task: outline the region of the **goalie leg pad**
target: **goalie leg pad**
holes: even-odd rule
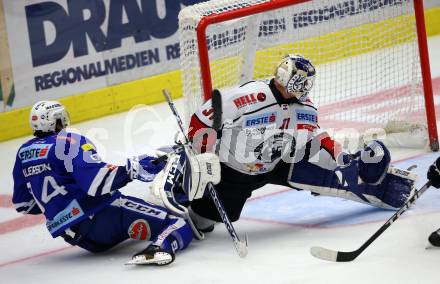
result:
[[[385,176],[387,172],[391,159],[390,152],[382,142],[378,141],[371,141],[365,148],[359,152],[360,159],[359,160],[359,176],[365,183],[375,185],[380,184]]]
[[[185,217],[187,215],[187,211],[186,207],[182,205],[188,202],[187,194],[182,189],[182,184],[185,161],[185,156],[182,150],[168,154],[168,161],[163,171],[157,175],[152,188],[152,192],[155,198],[164,206],[174,214],[181,217]]]
[[[359,159],[354,159],[347,165],[337,167],[333,170],[323,168],[306,160],[304,160],[292,165],[288,182],[294,189],[307,190],[324,195],[339,197],[356,201],[387,209],[395,209],[399,208],[406,202],[410,195],[413,188],[416,177],[413,173],[390,166],[379,184],[365,183],[360,174]]]
[[[197,239],[204,239],[203,233],[199,231],[191,218],[187,208],[188,203],[195,198],[200,198],[204,196],[205,188],[209,182],[216,184],[220,182],[220,164],[217,156],[213,154],[208,154],[194,155],[192,151],[185,146],[186,149],[181,148],[180,150],[169,154],[168,162],[163,171],[158,174],[153,185],[153,194],[160,203],[176,215],[186,219],[193,231],[194,235]]]
[[[220,163],[218,156],[212,153],[196,154],[187,146],[185,146],[185,156],[186,161],[184,169],[184,177],[182,185],[184,190],[188,195],[189,202],[190,200],[203,198],[205,190],[208,183],[219,184],[221,176]]]

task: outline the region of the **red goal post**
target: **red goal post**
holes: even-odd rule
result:
[[[337,4],[346,5],[347,1],[329,0],[318,0],[314,1],[306,0],[251,0],[247,1],[220,0],[216,0],[198,4],[184,8],[179,16],[181,47],[182,76],[184,88],[184,95],[186,101],[190,101],[190,103],[186,103],[187,117],[195,111],[195,105],[200,105],[201,101],[194,103],[195,97],[200,96],[203,101],[209,99],[213,88],[213,83],[216,88],[224,88],[233,87],[234,84],[227,83],[231,80],[227,79],[225,84],[219,80],[214,80],[212,74],[216,62],[239,56],[235,54],[226,54],[210,59],[210,47],[214,50],[212,42],[215,42],[215,33],[211,39],[211,43],[208,41],[210,37],[208,30],[209,26],[230,22],[234,25],[234,22],[244,18],[260,14],[264,14],[290,7],[291,11],[284,14],[290,16],[295,10],[291,8],[300,5],[306,5],[309,3],[317,3],[317,8],[323,2],[322,7],[333,7],[326,3],[334,2]],[[380,98],[385,98],[391,102],[393,99],[399,99],[398,95],[388,94],[394,92],[405,92],[401,97],[417,96],[412,94],[409,95],[406,93],[415,92],[420,88],[423,95],[425,124],[427,128],[429,145],[432,150],[438,151],[438,141],[432,83],[430,69],[426,33],[424,15],[423,0],[404,0],[398,1],[388,0],[369,1],[357,0],[360,6],[369,3],[379,3],[384,7],[388,8],[386,3],[389,3],[390,9],[397,7],[403,2],[402,6],[408,2],[413,3],[413,11],[392,12],[390,18],[396,18],[401,17],[405,19],[396,22],[403,25],[407,28],[411,26],[411,19],[414,18],[415,26],[414,33],[416,33],[418,54],[412,56],[416,59],[411,58],[414,62],[410,67],[421,70],[411,71],[414,73],[420,72],[421,81],[417,83],[417,74],[412,78],[408,79],[409,83],[404,80],[396,79],[400,82],[393,85],[387,91],[385,87],[380,87],[376,90],[371,90],[371,94]],[[401,39],[391,40],[391,43],[365,48],[366,51],[349,51],[352,56],[362,56],[363,53],[369,53],[377,49],[379,50],[386,49],[395,45],[405,45],[402,50],[406,49],[406,44],[415,39]],[[301,48],[300,53],[304,54],[315,62],[324,65],[336,60],[333,58],[344,60],[344,56],[336,55],[329,59],[319,57],[316,61],[314,54],[311,50],[319,48],[324,41],[327,45],[328,39],[316,42],[316,47],[305,49]],[[376,103],[373,96],[369,100],[365,98],[365,94],[360,92],[358,97],[349,95],[343,97],[342,102],[346,101],[355,106]],[[268,72],[258,72],[254,70],[251,79],[261,79],[270,75]],[[404,109],[398,116],[396,120],[400,123],[400,118],[413,114],[418,113],[414,110],[408,110]],[[395,34],[397,39],[400,26],[396,26],[394,32],[392,26],[389,32],[384,32],[384,36],[389,37]],[[383,66],[378,63],[379,68],[389,68],[393,63],[397,65],[402,63],[390,62]],[[330,102],[328,109],[336,106],[338,102],[336,97],[335,101]],[[289,53],[296,52],[298,49],[294,42],[293,48],[288,49]],[[372,15],[367,15],[373,17],[378,17],[378,22],[387,21],[381,16]],[[196,56],[198,62],[189,63],[188,58]],[[280,59],[280,52],[272,50],[274,48],[268,48]],[[369,22],[363,20],[363,25],[375,25],[374,21]],[[325,31],[323,34],[314,33],[314,37],[326,37]],[[386,111],[393,112],[394,110],[384,107],[379,107],[378,112],[382,109],[386,109]],[[352,25],[348,28],[343,24],[341,30],[354,29]],[[415,99],[408,99],[405,103],[410,104],[414,104]],[[195,32],[195,37],[184,35],[189,32]],[[381,25],[372,29],[377,29],[376,33],[382,30]],[[303,37],[297,42],[304,41],[308,41],[308,37]],[[403,60],[409,55],[402,52],[401,56]],[[334,34],[339,32],[331,29],[328,34]],[[262,26],[261,22],[258,23],[261,35]],[[192,23],[185,22],[187,18],[191,18]],[[209,10],[209,5],[212,1],[212,10]],[[367,14],[370,8],[365,8],[365,14]],[[264,52],[264,48],[259,51],[257,46],[257,52]],[[319,67],[317,69],[317,75],[320,76]],[[347,34],[349,35],[356,32],[349,31]],[[365,120],[368,121],[368,115],[365,115]],[[191,14],[199,12],[199,15],[191,15]],[[390,121],[384,120],[384,125]],[[267,65],[274,63],[267,61]],[[188,80],[191,85],[188,89]],[[200,72],[200,77],[195,73]],[[256,41],[259,41],[260,37],[259,35]],[[404,73],[406,70],[399,69]],[[240,62],[246,61],[242,58]],[[335,121],[342,121],[339,118]],[[396,51],[391,51],[391,53],[396,53]],[[319,80],[315,83],[319,85]],[[361,89],[363,87],[353,87],[357,88]],[[372,57],[377,56],[374,53]],[[192,91],[186,91],[185,88]],[[352,14],[356,15],[357,11]],[[274,41],[275,46],[278,44]],[[306,13],[304,17],[308,17]],[[329,24],[332,20],[328,20]],[[190,49],[186,48],[190,45]],[[374,76],[374,72],[370,73]],[[370,80],[374,81],[374,77]]]

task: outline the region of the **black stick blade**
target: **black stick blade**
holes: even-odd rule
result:
[[[310,253],[315,257],[323,260],[335,262],[347,262],[352,261],[360,254],[356,251],[348,252],[336,251],[321,247],[315,247],[317,246],[310,248]]]
[[[213,115],[213,128],[217,131],[221,129],[222,125],[222,100],[220,91],[216,89],[215,88],[212,92],[211,101],[214,112]]]

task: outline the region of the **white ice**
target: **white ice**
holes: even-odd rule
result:
[[[19,228],[27,219],[16,219],[22,217],[7,203],[12,191],[12,168],[17,148],[30,137],[25,137],[0,143],[1,168],[0,207],[0,283],[197,283],[427,283],[440,283],[440,272],[438,265],[440,250],[425,248],[429,234],[440,227],[440,191],[431,189],[408,211],[354,261],[350,263],[331,263],[313,258],[309,252],[310,247],[318,245],[337,250],[355,250],[381,226],[393,213],[353,202],[327,197],[312,197],[309,193],[292,191],[282,187],[268,186],[256,191],[245,207],[241,220],[235,223],[235,227],[241,236],[246,232],[249,237],[249,255],[241,260],[236,254],[225,228],[220,224],[202,241],[194,241],[188,249],[178,254],[175,263],[165,267],[128,267],[123,265],[134,253],[145,247],[145,243],[129,241],[104,254],[94,255],[75,247],[71,247],[61,239],[52,239],[41,221],[36,224]],[[123,164],[126,156],[153,151],[158,147],[172,143],[177,127],[166,103],[73,125],[78,130],[95,141],[102,156],[108,162]],[[418,186],[424,184],[427,167],[439,155],[425,150],[400,150],[391,152],[396,165],[403,167],[416,164],[419,177]],[[440,37],[430,38],[430,58],[433,79],[440,76]],[[146,197],[148,191],[144,183],[133,182],[122,192],[139,196]],[[179,99],[176,103],[182,113],[182,103]]]

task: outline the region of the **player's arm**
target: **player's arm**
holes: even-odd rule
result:
[[[94,145],[82,136],[78,154],[72,161],[73,167],[72,174],[78,184],[88,195],[97,196],[107,194],[124,186],[135,178],[144,181],[152,181],[156,173],[162,169],[163,165],[154,165],[154,157],[144,156],[128,159],[126,166],[119,166],[107,163],[101,160]]]
[[[217,140],[217,134],[213,128],[214,109],[213,109],[211,100],[207,100],[192,116],[190,122],[188,133],[188,137],[192,144],[194,150],[199,153],[212,152],[214,146]],[[233,100],[236,95],[234,94],[222,93],[222,118],[221,123],[223,124],[227,121],[233,121],[239,118],[242,114],[233,104]]]
[[[217,137],[213,128],[212,127],[214,110],[211,105],[211,100],[208,100],[192,115],[188,131],[188,139],[193,143],[193,147],[197,152],[201,153],[210,152],[215,144]]]
[[[30,214],[34,215],[41,214],[42,212],[39,207],[30,191],[27,186],[25,178],[23,174],[20,160],[17,156],[13,171],[14,188],[13,193],[12,202],[17,212],[25,214]]]
[[[342,156],[342,146],[330,136],[326,130],[321,129],[318,123],[318,114],[317,110],[310,99],[306,98],[302,103],[303,107],[296,109],[296,129],[299,131],[304,131],[305,135],[298,135],[297,148],[305,147],[304,149],[308,148],[307,152],[310,152],[310,156],[320,153],[324,153],[329,156],[331,160],[338,161]]]

